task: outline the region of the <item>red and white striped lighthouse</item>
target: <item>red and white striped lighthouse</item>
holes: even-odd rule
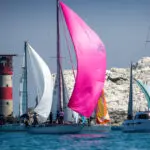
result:
[[[13,71],[12,62],[12,57],[17,55],[0,55],[0,115],[8,116],[13,114],[13,97],[12,80]]]

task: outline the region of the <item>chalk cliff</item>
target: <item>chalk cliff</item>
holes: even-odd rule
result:
[[[128,104],[129,96],[129,91],[130,71],[130,64],[128,68],[112,68],[106,72],[106,80],[104,88],[105,90],[105,94],[108,106],[108,110],[110,115],[112,124],[121,124],[124,119],[126,119],[127,115]],[[133,77],[145,83],[150,83],[150,57],[145,57],[134,63],[133,70]],[[147,102],[144,95],[140,89],[135,82],[134,80],[133,82],[133,108],[134,112],[139,111],[147,110]],[[74,83],[74,78],[72,72],[73,71],[67,70],[64,71],[64,76],[69,94],[70,95],[71,95]]]

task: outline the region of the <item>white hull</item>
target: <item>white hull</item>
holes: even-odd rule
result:
[[[87,125],[85,126],[84,126],[81,132],[82,133],[95,133],[108,132],[111,130],[111,126],[109,125],[93,125],[89,126]]]
[[[58,124],[54,124],[56,125],[42,126],[28,127],[28,131],[29,133],[40,134],[69,134],[80,133],[83,127],[83,125],[79,125],[75,124],[74,125],[62,124],[64,125]]]
[[[7,124],[3,125],[0,125],[0,132],[19,132],[26,131],[26,127],[24,125],[16,124]]]
[[[150,132],[150,119],[137,119],[135,120],[125,120],[122,126],[122,131],[125,132]]]

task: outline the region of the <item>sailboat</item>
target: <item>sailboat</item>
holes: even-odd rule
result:
[[[51,110],[52,112],[53,90],[53,79],[49,69],[46,63],[45,62],[33,48],[27,42],[27,52],[30,58],[30,64],[31,64],[37,86],[38,92],[40,99],[39,103],[37,105],[34,110],[34,112],[36,112],[38,116],[38,120],[39,124],[35,126],[29,126],[26,130],[30,133],[47,133],[54,134],[71,133],[75,133],[79,132],[82,128],[83,127],[82,125],[74,124],[47,124],[46,122],[50,113]]]
[[[57,66],[56,85],[56,89],[58,89],[54,92],[58,94],[55,95],[55,101],[53,98],[52,103],[51,110],[55,117],[57,111],[64,110],[64,124],[56,124],[56,123],[49,125],[34,127],[29,128],[29,133],[42,133],[61,134],[76,133],[80,132],[84,128],[82,124],[77,124],[77,122],[72,121],[72,116],[78,117],[74,114],[78,114],[86,117],[90,117],[94,111],[96,107],[104,85],[106,69],[106,54],[104,45],[96,33],[80,18],[77,14],[61,1],[57,0],[56,6],[57,10]],[[67,103],[66,94],[65,82],[64,80],[61,62],[60,45],[59,17],[60,13],[65,22],[71,38],[74,48],[76,54],[77,64],[77,73],[75,77],[75,83],[73,91],[71,97]],[[30,46],[30,51],[33,50]]]
[[[149,110],[145,111],[136,112],[135,116],[133,116],[133,91],[132,86],[133,82],[132,71],[132,64],[131,62],[130,77],[130,89],[129,98],[128,111],[128,115],[127,120],[124,121],[122,125],[122,131],[125,132],[150,132],[150,110],[149,112],[150,104],[149,106],[150,102],[150,95],[149,91],[150,91],[147,85],[144,84],[140,81],[135,79],[135,80],[137,84],[141,89],[145,95],[146,98],[148,102],[148,109]]]
[[[90,120],[91,122],[92,123],[88,124],[85,126],[84,127],[82,131],[82,132],[87,133],[93,133],[108,132],[111,130],[110,119],[108,111],[107,104],[105,96],[104,89],[103,89],[97,105],[96,110],[93,116],[94,119]]]

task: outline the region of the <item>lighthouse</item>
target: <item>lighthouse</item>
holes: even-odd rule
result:
[[[13,67],[12,62],[13,56],[17,56],[15,55],[0,55],[0,115],[2,115],[6,117],[13,114],[13,94],[12,83]]]

